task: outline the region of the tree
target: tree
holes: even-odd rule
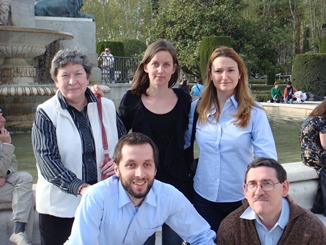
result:
[[[151,24],[151,9],[150,0],[84,0],[84,8],[81,10],[95,17],[96,25],[96,31],[97,41],[106,41],[118,38],[125,38],[125,37],[145,40],[147,30]]]

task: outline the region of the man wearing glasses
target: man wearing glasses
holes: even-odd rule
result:
[[[101,53],[101,54],[98,58],[98,60],[102,62],[101,66],[102,70],[102,82],[106,82],[105,83],[109,80],[110,84],[114,82],[114,56],[110,53],[110,49],[109,48],[105,48],[105,51]]]
[[[243,202],[243,205],[228,216],[223,220],[218,231],[217,239],[218,245],[229,244],[237,244],[246,245],[261,244],[265,245],[284,244],[326,244],[326,231],[325,227],[320,220],[309,211],[306,210],[290,201],[287,197],[289,189],[289,182],[287,179],[287,173],[280,163],[270,158],[258,158],[251,162],[247,169],[243,189],[246,198]]]

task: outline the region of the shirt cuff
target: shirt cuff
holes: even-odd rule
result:
[[[78,194],[79,196],[79,188],[86,182],[79,179],[76,179],[70,184],[68,192],[73,194],[77,196]]]

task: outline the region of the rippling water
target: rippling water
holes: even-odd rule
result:
[[[282,163],[301,161],[300,157],[299,138],[300,127],[304,119],[301,120],[288,118],[277,118],[274,114],[269,114],[268,116],[275,140],[278,154],[279,161]],[[19,167],[19,170],[23,170],[32,173],[35,183],[37,179],[37,174],[34,155],[32,150],[30,133],[21,133],[19,134],[12,134],[12,141],[16,148],[15,151]]]

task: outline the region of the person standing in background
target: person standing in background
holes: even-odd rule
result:
[[[309,116],[303,123],[301,127],[300,143],[301,147],[301,158],[303,163],[308,166],[315,168],[319,175],[319,182],[318,186],[317,195],[313,206],[311,210],[314,213],[322,214],[326,217],[326,100],[323,100],[309,115]]]
[[[189,115],[189,125],[185,138],[187,148],[190,144],[195,111],[197,107],[198,119],[195,131],[195,137],[199,152],[199,160],[194,179],[194,205],[197,210],[208,222],[213,230],[217,231],[221,221],[229,214],[240,206],[243,198],[242,186],[245,172],[248,164],[256,157],[264,156],[277,159],[276,147],[271,129],[265,112],[261,105],[253,100],[247,83],[247,71],[244,61],[232,48],[220,47],[213,51],[209,59],[208,65],[206,85],[200,100],[193,101]]]
[[[192,86],[191,91],[191,93],[190,94],[194,97],[192,98],[196,97],[199,97],[203,91],[204,90],[204,86],[202,80],[199,78],[198,77],[196,84]]]
[[[102,62],[101,66],[102,70],[102,75],[105,81],[106,81],[108,78],[110,83],[113,83],[115,79],[114,60],[115,62],[114,57],[111,53],[109,48],[105,48],[105,51],[101,53],[101,54],[98,58],[98,60]]]
[[[14,231],[10,237],[11,242],[17,245],[29,245],[31,244],[25,231],[26,225],[30,219],[34,212],[34,202],[32,186],[33,186],[33,178],[30,173],[17,171],[17,164],[16,157],[14,153],[15,148],[12,143],[10,133],[5,127],[6,120],[0,107],[0,202],[12,202],[12,207],[14,226]]]

